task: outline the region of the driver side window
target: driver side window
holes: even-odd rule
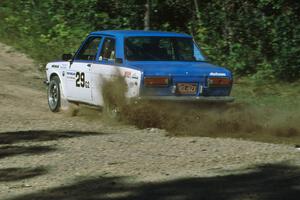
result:
[[[101,53],[99,59],[100,60],[108,60],[108,61],[116,59],[115,58],[115,39],[111,38],[105,38],[104,42],[103,43]]]
[[[76,57],[77,60],[95,60],[98,51],[99,45],[101,41],[102,38],[100,37],[90,37],[86,42],[82,48],[80,50],[77,56]]]

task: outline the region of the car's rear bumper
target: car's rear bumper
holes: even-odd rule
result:
[[[169,101],[186,102],[217,102],[233,102],[235,98],[234,97],[226,96],[204,96],[144,96],[142,97],[138,97],[138,100],[145,100],[164,101]]]

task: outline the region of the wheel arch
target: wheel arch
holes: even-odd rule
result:
[[[50,82],[54,76],[55,78],[55,76],[59,78],[61,81],[61,79],[57,73],[55,72],[54,72],[50,74],[49,78]]]

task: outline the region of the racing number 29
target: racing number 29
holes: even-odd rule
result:
[[[87,87],[88,89],[88,82],[85,81],[85,73],[81,72],[80,74],[80,72],[76,72],[76,87],[84,87],[82,88]]]

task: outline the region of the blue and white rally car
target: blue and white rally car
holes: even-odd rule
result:
[[[128,98],[175,101],[224,102],[230,102],[235,99],[229,96],[232,88],[232,75],[230,71],[224,68],[216,66],[207,62],[193,39],[190,35],[170,32],[116,30],[109,31],[99,31],[90,33],[73,57],[71,54],[64,54],[62,61],[51,62],[47,64],[46,68],[48,88],[48,102],[51,111],[55,112],[59,110],[62,98],[72,102],[83,103],[99,106],[103,106],[104,104],[102,93],[102,87],[105,81],[120,75],[124,77],[128,89],[125,95]]]

